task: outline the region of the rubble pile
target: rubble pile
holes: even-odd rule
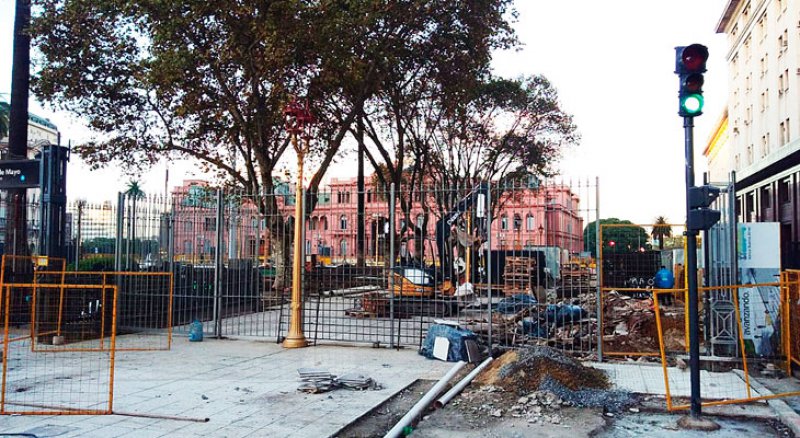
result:
[[[611,291],[605,297],[603,302],[604,326],[603,341],[609,351],[652,352],[659,351],[658,331],[655,316],[654,303],[652,297],[646,298],[637,298]],[[666,349],[672,351],[685,349],[684,323],[683,308],[682,304],[672,305],[661,304],[661,321]]]
[[[621,391],[609,390],[610,382],[604,371],[585,366],[578,361],[568,357],[549,347],[533,347],[528,349],[510,351],[497,358],[480,374],[474,379],[472,389],[468,389],[450,403],[464,412],[468,412],[467,422],[472,425],[484,425],[496,418],[520,418],[530,424],[549,425],[564,425],[574,417],[574,411],[563,411],[567,408],[600,408],[609,415],[624,411],[639,402],[636,395]]]
[[[564,407],[573,405],[551,391],[535,391],[520,397],[509,393],[497,386],[489,385],[470,391],[464,392],[459,399],[453,402],[454,405],[468,405],[471,413],[492,417],[502,417],[525,418],[530,424],[561,424],[563,419],[560,410]]]
[[[493,385],[510,392],[515,392],[522,395],[539,390],[544,379],[549,377],[563,386],[571,390],[588,389],[607,389],[610,385],[608,378],[603,371],[585,366],[575,359],[568,357],[554,349],[544,346],[533,347],[507,352],[492,362],[474,381],[480,385]]]

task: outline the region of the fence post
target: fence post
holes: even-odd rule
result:
[[[490,355],[492,350],[493,334],[492,328],[493,324],[492,297],[492,227],[493,212],[492,197],[492,187],[491,180],[488,181],[487,200],[486,202],[487,206],[487,219],[487,246],[488,244],[487,271],[488,307],[489,316],[488,321],[488,344]]]
[[[223,201],[224,193],[220,187],[217,191],[215,239],[214,266],[214,287],[213,308],[214,336],[220,339],[221,335],[221,295],[223,273],[222,272],[223,262],[222,264],[223,224],[223,213],[224,203]]]
[[[174,200],[167,200],[167,213],[168,217],[167,224],[167,243],[168,247],[167,250],[169,271],[175,274],[175,267],[174,263],[175,257],[175,225],[174,204]]]
[[[75,244],[75,271],[77,272],[79,269],[80,256],[81,248],[81,233],[82,219],[83,209],[85,205],[85,201],[81,200],[77,200],[77,226]]]
[[[118,193],[116,228],[115,257],[115,271],[122,271],[122,250],[124,230],[124,212],[125,194],[121,192]]]
[[[596,312],[598,317],[597,326],[597,343],[598,361],[603,362],[603,330],[602,291],[602,247],[600,227],[600,200],[599,177],[596,177],[595,184],[595,210],[596,218],[595,222],[596,250],[597,260],[595,265],[596,269],[595,277],[597,282],[596,291],[596,295],[597,307]]]
[[[395,316],[395,311],[394,307],[395,301],[393,268],[394,269],[395,259],[394,255],[395,247],[395,183],[390,184],[389,201],[389,273],[388,277],[389,281],[390,301],[390,334],[390,348],[394,348],[395,344],[394,342]],[[398,324],[397,337],[399,347],[401,336],[401,328]]]

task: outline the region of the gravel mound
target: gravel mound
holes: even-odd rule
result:
[[[546,346],[538,346],[507,352],[496,359],[475,379],[475,384],[497,388],[523,396],[530,396],[531,392],[541,391],[551,394],[560,400],[559,404],[580,407],[601,407],[607,412],[620,412],[633,405],[638,401],[635,395],[622,391],[610,390],[611,384],[606,374],[601,370],[585,366],[580,362]]]
[[[492,362],[475,380],[478,385],[493,385],[521,395],[541,389],[541,384],[546,377],[571,390],[586,389],[606,389],[610,387],[610,383],[605,373],[600,370],[585,366],[575,359],[568,357],[553,349],[544,345],[507,352]]]
[[[590,408],[597,407],[602,407],[607,412],[617,413],[625,410],[638,402],[637,396],[628,392],[623,391],[599,389],[582,389],[572,390],[567,388],[548,376],[541,381],[540,389],[554,394],[574,406]]]

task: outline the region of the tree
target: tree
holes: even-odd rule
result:
[[[640,249],[650,250],[651,246],[649,242],[649,237],[645,229],[627,220],[621,220],[617,218],[609,218],[605,219],[600,219],[600,225],[624,225],[622,226],[603,226],[601,231],[602,241],[602,251],[605,253],[614,252],[618,253],[623,252],[634,252],[642,250]],[[585,228],[583,234],[585,250],[591,252],[593,257],[597,257],[596,244],[597,244],[596,221],[591,221]]]
[[[288,260],[291,233],[283,233],[289,220],[280,213],[275,196],[254,196],[274,193],[273,174],[289,144],[282,112],[291,95],[307,96],[318,121],[310,160],[318,162],[318,169],[310,180],[308,209],[314,209],[317,190],[327,168],[333,162],[355,118],[364,115],[365,101],[414,75],[425,56],[434,59],[439,67],[439,83],[449,82],[447,75],[471,65],[487,68],[496,29],[511,29],[503,16],[511,0],[481,0],[466,6],[458,0],[431,2],[426,0],[378,1],[326,0],[311,2],[270,2],[244,0],[223,8],[215,3],[172,0],[44,0],[31,28],[43,62],[33,82],[37,96],[86,119],[101,139],[75,147],[80,156],[96,168],[115,161],[131,167],[146,166],[162,157],[189,157],[197,160],[222,181],[243,189],[255,200],[266,219],[277,265],[275,288],[282,289],[285,276],[279,274]],[[482,29],[483,38],[466,38],[472,28]]]
[[[5,102],[0,102],[0,138],[4,138],[8,136],[9,122],[9,112],[10,106]]]
[[[129,270],[133,267],[130,264],[133,257],[131,256],[132,252],[136,254],[135,240],[136,242],[136,223],[138,214],[137,205],[138,200],[144,199],[145,195],[138,181],[132,180],[127,183],[126,197],[131,200],[132,205],[128,212],[129,222],[129,239],[127,240],[126,263]],[[134,245],[132,249],[131,245]]]
[[[667,220],[663,215],[656,217],[652,231],[652,235],[654,239],[658,239],[659,245],[659,251],[664,249],[665,238],[672,237],[672,229]]]

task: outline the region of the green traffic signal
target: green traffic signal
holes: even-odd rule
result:
[[[681,102],[681,108],[686,114],[691,116],[695,115],[699,115],[702,111],[704,103],[703,95],[694,93],[682,97]]]

